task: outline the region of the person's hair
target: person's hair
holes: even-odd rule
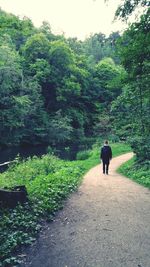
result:
[[[106,141],[103,143],[108,144],[109,143],[108,140],[104,140]]]

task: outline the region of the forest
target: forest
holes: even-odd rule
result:
[[[99,33],[92,36],[83,42],[70,38],[65,40],[64,36],[56,36],[51,33],[50,25],[45,21],[40,29],[36,29],[28,18],[21,20],[13,15],[1,11],[0,21],[1,27],[0,31],[1,41],[0,53],[1,55],[0,69],[1,89],[1,128],[1,136],[0,147],[7,146],[29,144],[29,145],[46,144],[54,149],[60,146],[69,149],[89,142],[91,138],[97,135],[109,135],[114,133],[110,124],[110,117],[111,103],[120,95],[122,88],[122,81],[125,75],[125,71],[123,67],[118,64],[119,58],[114,54],[115,48],[115,42],[119,38],[119,34],[115,33],[106,38],[104,34]]]
[[[149,149],[150,145],[149,133],[150,125],[149,119],[150,109],[149,68],[149,42],[150,38],[149,23],[149,9],[141,16],[140,20],[134,23],[120,36],[118,32],[113,33],[108,37],[101,33],[97,33],[82,41],[72,38],[67,39],[62,35],[54,35],[49,24],[45,21],[40,28],[35,28],[31,20],[25,17],[22,20],[15,16],[0,10],[0,128],[0,147],[14,146],[27,144],[31,145],[44,144],[50,146],[53,150],[57,147],[61,146],[68,150],[72,147],[77,147],[81,150],[84,145],[92,142],[91,138],[98,137],[110,138],[111,141],[126,140],[130,142],[138,158],[142,160],[149,159],[150,153]],[[128,10],[125,5],[124,12],[120,10],[120,16],[125,16],[125,9],[128,16]]]
[[[73,38],[67,38],[63,35],[56,35],[52,32],[50,24],[44,21],[41,27],[36,28],[28,17],[21,19],[0,9],[0,150],[11,147],[44,145],[48,147],[48,154],[40,158],[33,157],[21,162],[16,160],[16,164],[10,166],[7,172],[0,174],[0,188],[11,188],[17,185],[25,185],[29,194],[29,202],[25,207],[19,206],[11,212],[5,209],[0,214],[1,218],[0,223],[1,253],[2,266],[15,266],[18,262],[14,256],[19,246],[23,244],[31,244],[41,226],[39,222],[45,215],[48,220],[62,204],[62,200],[71,192],[76,189],[81,180],[81,176],[92,167],[99,163],[99,147],[103,139],[109,139],[113,149],[113,157],[132,150],[135,154],[134,160],[129,163],[127,167],[123,167],[122,172],[130,177],[134,177],[138,182],[146,186],[150,185],[149,175],[150,151],[150,61],[150,17],[149,0],[124,0],[122,5],[116,10],[116,17],[125,20],[131,16],[139,5],[143,8],[143,12],[122,34],[114,32],[108,36],[100,32],[91,35],[83,41]],[[75,161],[64,161],[57,158],[61,149],[68,153],[68,160],[72,150],[76,151],[74,157]],[[98,147],[94,147],[97,141]]]
[[[150,108],[149,71],[149,42],[150,38],[149,23],[149,8],[141,17],[139,21],[134,23],[120,36],[118,32],[113,33],[108,37],[101,33],[97,33],[82,41],[72,38],[67,39],[62,35],[54,35],[49,24],[45,21],[40,28],[35,28],[31,20],[25,17],[22,20],[15,16],[0,10],[0,128],[0,147],[14,146],[28,144],[30,145],[45,144],[49,146],[54,150],[56,146],[60,146],[69,150],[73,147],[80,149],[86,144],[91,144],[92,138],[97,137],[109,138],[113,141],[120,140],[126,140],[130,142],[138,158],[142,160],[150,158],[149,150],[150,144],[149,134],[150,124],[149,120]],[[125,16],[124,12],[120,10],[120,16]],[[128,8],[124,7],[127,13]]]

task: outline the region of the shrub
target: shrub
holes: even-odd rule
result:
[[[135,136],[134,138],[130,139],[130,143],[133,150],[136,154],[137,158],[140,162],[147,160],[149,160],[150,158],[150,140],[149,136],[145,137],[139,136]]]
[[[78,160],[84,160],[89,158],[91,154],[89,150],[85,151],[81,151],[77,153],[76,158]]]
[[[135,157],[133,158],[127,162],[124,163],[118,170],[119,172],[133,180],[137,182],[138,183],[150,188],[150,162],[147,161],[145,165],[144,162],[142,165],[137,162]]]

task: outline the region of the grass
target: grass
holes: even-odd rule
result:
[[[133,158],[126,162],[122,165],[119,167],[118,172],[124,175],[138,183],[146,187],[150,188],[150,171],[149,164],[150,162],[146,162],[143,164],[138,164],[135,157],[133,157]]]
[[[99,164],[100,162],[100,156],[101,144],[99,147],[98,144],[95,144],[93,147],[93,149],[89,151],[89,149],[86,154],[86,151],[80,152],[77,154],[77,158],[83,158],[82,157],[82,156],[86,158],[86,160],[82,161],[82,165],[83,164],[86,171],[87,171],[91,168]],[[110,145],[112,149],[112,153],[113,157],[119,156],[119,155],[127,153],[132,151],[130,145],[123,143],[112,143],[114,144],[110,144]],[[86,157],[87,155],[87,159]],[[79,157],[78,156],[79,154]]]
[[[113,153],[113,157],[119,156],[119,155],[127,153],[132,151],[131,147],[130,146],[130,145],[123,143],[119,143],[119,146],[118,143],[113,143],[115,144],[111,144],[111,146]]]
[[[1,210],[0,215],[0,266],[6,267],[15,266],[20,262],[21,258],[17,256],[18,250],[21,246],[31,244],[36,237],[42,225],[42,221],[51,219],[55,212],[63,206],[64,199],[68,197],[70,193],[77,189],[85,173],[94,166],[100,163],[99,155],[100,153],[100,148],[96,144],[92,150],[88,151],[88,153],[83,152],[78,155],[81,160],[72,161],[72,162],[61,160],[50,154],[45,155],[40,158],[34,157],[22,162],[18,161],[14,166],[12,165],[8,171],[0,175],[0,187],[2,188],[6,187],[11,188],[17,185],[25,185],[28,192],[29,201],[23,206],[19,205],[14,209],[5,209]],[[128,145],[121,143],[111,144],[113,152],[113,156],[117,156],[132,150]]]

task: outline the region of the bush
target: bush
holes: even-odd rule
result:
[[[78,160],[84,160],[89,158],[91,154],[89,150],[85,151],[81,151],[77,153],[76,158]]]
[[[93,144],[96,142],[96,138],[94,137],[85,137],[83,138],[82,138],[79,144],[79,150],[81,150],[82,151],[91,149]]]
[[[150,188],[150,161],[148,162],[147,160],[145,164],[143,163],[142,165],[138,163],[135,157],[125,163],[118,169],[119,173],[121,173],[126,176],[135,181],[138,183]]]
[[[112,142],[115,143],[120,141],[118,140],[120,140],[118,136],[114,134],[111,134],[108,139]]]
[[[137,157],[137,161],[138,159],[141,163],[142,162],[146,160],[149,160],[150,158],[150,140],[149,136],[145,137],[139,136],[135,136],[135,137],[129,140],[132,148],[135,153]]]
[[[47,147],[47,152],[48,154],[52,154],[53,156],[54,153],[53,148],[50,146]]]

